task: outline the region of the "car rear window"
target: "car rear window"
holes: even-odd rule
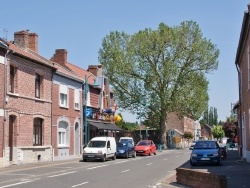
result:
[[[196,149],[216,149],[217,147],[217,146],[215,142],[197,142],[194,147]]]

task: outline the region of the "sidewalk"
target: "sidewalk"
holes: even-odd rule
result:
[[[250,187],[250,183],[249,179],[250,177],[250,163],[241,160],[238,154],[238,150],[236,149],[231,149],[227,151],[227,157],[223,162],[222,166],[215,168],[217,167],[211,166],[207,166],[209,172],[212,173],[220,175],[225,175],[227,178],[227,187],[230,188],[245,188]],[[163,185],[168,188],[172,188],[177,187],[181,188],[187,187],[176,182],[176,173],[173,173],[172,176],[169,176],[163,179],[162,182]],[[190,167],[186,162],[182,167],[186,168],[190,168]]]

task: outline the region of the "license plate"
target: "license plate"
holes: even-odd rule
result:
[[[92,155],[88,155],[88,157],[95,157]]]
[[[144,151],[137,151],[141,153]]]
[[[201,158],[201,160],[210,160],[210,158]]]

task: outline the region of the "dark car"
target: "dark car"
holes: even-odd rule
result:
[[[119,158],[119,157],[124,158],[129,158],[131,156],[135,158],[136,157],[136,153],[134,145],[127,141],[128,142],[118,142],[117,144],[117,148],[116,157]]]
[[[225,159],[227,155],[227,151],[226,146],[225,146],[221,144],[220,145],[221,151],[221,155],[223,159]]]
[[[197,141],[192,150],[190,158],[190,163],[193,167],[194,166],[197,164],[211,164],[222,165],[222,156],[221,149],[217,141],[211,140],[200,140],[202,141]]]

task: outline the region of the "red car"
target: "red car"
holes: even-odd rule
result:
[[[152,140],[142,140],[140,141],[139,141],[135,147],[136,154],[139,155],[148,155],[150,156],[152,154],[156,155],[156,146]]]

